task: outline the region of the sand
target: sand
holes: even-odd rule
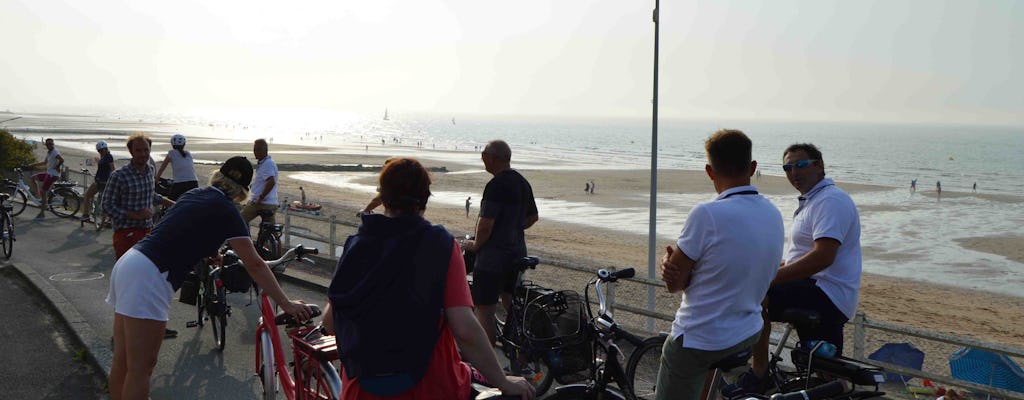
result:
[[[1024,298],[938,285],[869,274],[864,274],[859,309],[869,319],[1020,348],[1024,342]],[[647,236],[548,221],[542,214],[539,223],[527,231],[527,240],[532,252],[594,268],[636,266],[645,276],[647,261]],[[646,206],[645,201],[630,195],[648,191],[649,172],[614,170],[523,170],[538,197],[571,201],[587,201],[611,207]],[[281,172],[280,195],[299,199],[299,185],[305,188],[308,197],[324,204],[324,215],[336,215],[339,220],[355,223],[355,215],[371,198],[364,192],[327,187],[290,179],[291,172]],[[321,148],[272,144],[270,153],[278,164],[291,163],[352,164],[380,165],[386,157],[364,154],[362,145],[353,147],[348,154],[325,154]],[[450,171],[480,169],[477,173],[433,173],[435,189],[480,193],[490,176],[482,171],[482,165],[457,165],[428,158],[430,153],[426,151],[420,159],[428,166],[446,166]],[[926,371],[949,374],[947,357],[957,347],[908,337],[898,337],[869,330],[868,354],[885,341],[910,341],[926,352]],[[703,171],[673,171],[660,173],[659,187],[662,192],[713,194],[713,187]],[[960,242],[966,247],[1007,257],[1024,263],[1024,237],[978,237]],[[457,236],[472,232],[474,219],[466,217],[464,207],[430,204],[425,216],[432,221],[443,224]],[[225,159],[233,155],[252,156],[250,143],[217,142],[204,144],[198,139],[188,145],[198,159]],[[544,284],[565,289],[582,290],[586,275],[547,267],[530,277]],[[784,178],[765,175],[754,182],[763,193],[796,196],[796,192]],[[626,282],[616,294],[617,301],[640,305],[645,297],[646,286]],[[659,288],[657,292],[658,312],[672,314],[680,299]],[[69,166],[78,166],[82,158],[95,155],[72,150],[63,150]],[[851,192],[892,189],[885,187],[839,183],[842,188]],[[166,138],[156,138],[159,144],[152,153],[159,163],[168,148]],[[327,224],[304,220],[314,234],[327,235]],[[598,183],[596,195],[583,194],[583,182],[591,179]],[[372,185],[375,179],[372,173],[357,173],[361,182]],[[213,167],[197,166],[202,181]],[[351,232],[351,228],[339,229],[339,238]],[[1022,201],[1018,198],[1002,196],[1000,201]],[[869,260],[875,252],[865,248],[865,259]],[[861,209],[862,213],[892,210]],[[668,323],[659,323],[659,329],[666,329]],[[474,213],[479,200],[474,195]],[[944,192],[943,196],[963,196]],[[852,340],[848,339],[848,348],[852,348]]]

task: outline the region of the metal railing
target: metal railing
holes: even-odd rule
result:
[[[942,374],[917,370],[869,359],[864,355],[869,330],[983,350],[1011,357],[1024,358],[1024,350],[966,338],[870,320],[862,313],[858,313],[848,324],[853,332],[853,359],[864,363],[881,367],[890,372],[949,384],[1004,398],[1024,400],[1024,393],[1016,392],[961,380]],[[609,285],[606,299],[609,310],[617,310],[631,315],[616,314],[616,319],[629,328],[659,325],[666,328],[674,317],[672,313],[678,305],[678,296],[668,296],[668,302],[663,297],[660,308],[657,302],[647,302],[647,287],[661,288],[663,283],[659,280],[637,277],[626,280],[631,286]],[[339,219],[335,215],[323,216],[300,212],[290,212],[285,201],[280,210],[284,218],[283,242],[285,246],[291,246],[294,237],[321,243],[328,250],[325,256],[334,259],[340,255],[338,249],[349,233],[353,233],[358,226],[357,222]],[[558,280],[546,275],[556,275],[564,280],[566,272],[579,274],[572,282],[583,282],[599,268],[620,269],[626,267],[609,265],[589,266],[565,260],[558,255],[540,253],[542,264],[564,270],[554,274],[532,273],[531,278]],[[83,174],[80,184],[92,182],[88,175],[74,170],[70,174]],[[649,335],[657,334],[658,329],[633,329]],[[339,225],[345,232],[343,237],[339,237]],[[296,226],[296,220],[307,221]],[[777,344],[777,335],[773,335],[773,342]]]

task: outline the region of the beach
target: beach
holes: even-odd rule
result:
[[[931,283],[923,279],[903,278],[864,273],[859,310],[869,319],[1019,348],[1024,341],[1024,297]],[[347,147],[271,144],[270,154],[277,164],[328,164],[381,165],[389,153],[417,156],[427,167],[443,167],[450,172],[433,172],[432,191],[459,198],[431,199],[424,217],[445,226],[457,236],[472,232],[482,190],[490,177],[472,157],[457,158],[448,153],[401,146],[376,146],[373,151],[361,144]],[[639,277],[647,274],[647,236],[583,223],[566,222],[547,215],[541,209],[540,222],[526,232],[530,251],[594,268],[637,267]],[[650,175],[648,171],[616,169],[525,169],[520,170],[530,182],[538,201],[597,205],[596,209],[647,208]],[[280,201],[299,199],[299,186],[303,187],[309,200],[323,205],[322,215],[336,215],[338,219],[355,223],[355,214],[372,198],[376,175],[372,172],[337,173],[282,171],[280,178]],[[703,171],[665,170],[659,176],[659,197],[686,196],[707,200],[714,198],[714,189]],[[220,161],[236,154],[252,158],[252,142],[209,138],[190,138],[188,148],[197,160]],[[981,235],[961,241],[966,248],[1019,262],[1024,258],[1024,237]],[[956,347],[914,339],[870,334],[866,352],[872,352],[884,341],[910,341],[926,352],[926,369],[943,374],[948,373],[947,357]],[[786,202],[796,203],[796,192],[783,177],[765,174],[751,182],[781,207],[787,220]],[[582,274],[566,273],[553,268],[542,268],[530,276],[536,281],[562,289],[582,290],[586,277]],[[96,154],[87,150],[96,138],[90,137],[74,144],[67,135],[56,142],[72,170]],[[855,196],[893,190],[888,187],[838,182],[841,187]],[[658,311],[672,314],[680,298],[658,289]],[[154,134],[153,158],[159,163],[169,148],[166,134]],[[864,247],[865,264],[894,255],[884,248]],[[862,220],[879,213],[899,212],[899,206],[861,206]],[[109,140],[119,166],[126,162],[122,137],[111,135]],[[641,306],[639,294],[632,301],[626,284],[616,299]],[[670,229],[678,230],[688,207],[669,212],[678,223]],[[196,165],[203,182],[215,165]],[[1019,198],[1002,195],[983,195],[1004,202],[1021,202]],[[584,183],[593,180],[597,186],[594,194],[583,193]],[[471,217],[465,216],[464,197],[472,196]],[[659,236],[659,258],[663,248],[673,241]],[[962,193],[943,193],[945,199],[971,195]],[[323,175],[333,179],[309,179]],[[930,194],[923,191],[917,195],[927,198]]]

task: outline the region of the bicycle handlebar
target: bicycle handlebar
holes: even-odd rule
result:
[[[770,397],[770,400],[818,400],[838,395],[847,391],[851,388],[845,380],[835,380],[824,384],[807,389],[783,394],[775,394]]]
[[[296,260],[301,260],[313,263],[313,261],[305,257],[307,254],[318,254],[318,249],[312,247],[308,248],[300,244],[286,251],[282,257],[276,260],[266,261],[266,264],[275,272],[282,273],[287,269],[287,264]]]
[[[297,325],[298,323],[292,315],[282,312],[275,316],[274,320],[276,325]],[[322,310],[318,305],[314,304],[305,304],[311,309],[310,320],[322,314]]]

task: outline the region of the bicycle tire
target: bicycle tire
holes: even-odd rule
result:
[[[17,188],[17,186],[7,186],[4,191],[10,195],[9,201],[12,206],[12,211],[8,214],[13,217],[21,214],[27,205],[28,201],[25,192]]]
[[[14,239],[13,224],[10,217],[6,211],[0,211],[0,241],[2,241],[2,247],[4,258],[5,260],[10,259],[13,253],[13,245]]]
[[[307,378],[305,382],[299,382],[296,376],[296,384],[303,395],[298,398],[307,399],[330,400],[337,400],[341,390],[341,380],[337,371],[329,361],[307,359],[304,360],[302,370],[303,376]],[[315,375],[311,372],[315,369],[320,373]],[[312,363],[316,363],[314,368]]]
[[[264,331],[260,335],[257,345],[260,349],[261,353],[261,364],[258,372],[262,385],[263,391],[261,399],[266,400],[276,400],[277,384],[277,380],[273,346],[268,332]]]
[[[573,386],[559,388],[556,392],[545,398],[547,400],[623,400],[628,397],[610,388],[605,388],[600,392],[596,392],[593,388],[589,388],[584,385],[571,385]]]
[[[82,199],[75,191],[68,189],[61,189],[50,192],[52,193],[50,200],[49,210],[55,215],[62,218],[68,218],[77,214],[81,206]]]
[[[627,378],[632,384],[633,393],[629,394],[636,399],[654,399],[658,372],[659,371],[662,352],[662,348],[667,337],[660,335],[646,338],[640,345],[635,348],[628,359],[626,367],[626,374]]]
[[[215,289],[214,301],[216,304],[215,308],[216,312],[211,316],[210,320],[217,350],[223,352],[226,343],[225,339],[227,318],[226,291],[224,287],[219,287]]]
[[[550,388],[554,379],[549,366],[541,359],[527,361],[528,368],[535,373],[531,376],[522,376],[535,388],[535,396],[539,397],[547,392]],[[499,336],[499,340],[506,342],[512,342],[504,336],[504,329],[506,325],[503,319],[496,317],[495,320],[496,335]],[[517,359],[516,352],[506,352],[506,356],[510,359],[510,364],[512,359]],[[510,347],[513,345],[507,345]]]

